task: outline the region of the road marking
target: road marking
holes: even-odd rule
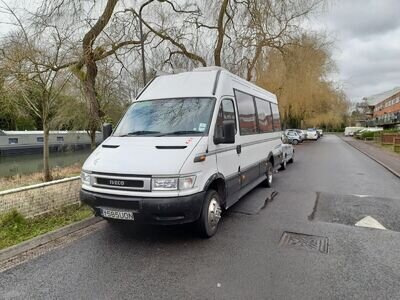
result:
[[[372,228],[386,230],[386,228],[375,219],[370,216],[366,216],[355,224],[355,226]]]
[[[371,197],[370,195],[355,194],[352,195],[358,197],[362,198]]]

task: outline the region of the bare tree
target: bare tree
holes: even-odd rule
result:
[[[170,0],[158,0],[151,3],[151,13],[145,14],[141,19],[150,36],[155,36],[153,49],[162,47],[165,57],[164,62],[173,68],[178,64],[182,64],[182,58],[188,59],[196,66],[216,65],[225,67],[249,80],[253,78],[257,61],[267,49],[283,49],[285,45],[292,44],[301,33],[301,21],[319,6],[324,0],[222,0],[209,2],[201,1],[186,1],[184,6]],[[128,8],[135,18],[139,18],[139,14],[135,8]]]
[[[100,108],[97,97],[96,90],[96,79],[98,72],[97,62],[113,56],[118,60],[118,51],[123,48],[132,50],[140,44],[140,40],[135,38],[136,28],[133,21],[123,17],[115,11],[119,0],[107,0],[105,6],[101,8],[101,4],[95,1],[90,6],[90,2],[82,2],[78,0],[45,0],[36,12],[33,13],[31,18],[35,24],[36,31],[43,31],[45,27],[50,25],[59,32],[68,31],[73,31],[74,35],[67,41],[61,45],[60,51],[66,54],[64,62],[56,64],[42,64],[41,67],[52,72],[57,72],[64,69],[70,70],[81,83],[84,97],[86,99],[88,115],[88,128],[90,133],[92,148],[96,147],[95,136],[100,124],[103,113]],[[95,12],[101,9],[101,14],[97,16]],[[81,48],[77,47],[80,43]]]
[[[19,29],[11,34],[3,41],[3,46],[1,50],[1,61],[0,68],[5,77],[8,88],[14,93],[16,97],[22,99],[21,104],[41,121],[43,130],[44,141],[43,142],[43,176],[45,181],[51,180],[52,178],[49,166],[49,139],[50,123],[52,120],[60,94],[71,76],[60,74],[59,70],[50,68],[44,68],[45,65],[57,66],[63,58],[60,51],[64,42],[67,37],[60,34],[57,28],[50,26],[46,27],[44,31],[33,34],[28,30],[12,8],[2,1],[4,7],[14,18]],[[44,44],[42,40],[51,41],[52,48]]]

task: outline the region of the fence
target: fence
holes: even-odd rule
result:
[[[0,215],[6,213],[15,209],[23,215],[29,218],[44,214],[71,204],[79,203],[80,176],[68,178],[19,188],[4,191],[0,192]]]
[[[394,152],[400,153],[400,135],[399,137],[395,137],[393,141],[393,148]]]
[[[381,144],[384,145],[393,145],[394,139],[395,138],[400,137],[400,135],[396,133],[385,133],[381,134]]]

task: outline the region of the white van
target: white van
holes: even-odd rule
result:
[[[365,127],[346,127],[344,133],[345,136],[353,136],[355,132],[359,131],[360,130],[365,129]]]
[[[267,187],[271,187],[274,168],[279,167],[281,160],[279,148],[282,134],[276,96],[236,76],[221,68],[211,67],[173,75],[157,77],[147,85],[128,110],[112,134],[110,127],[105,126],[103,130],[108,137],[90,156],[83,165],[81,177],[82,181],[81,200],[93,208],[97,214],[111,221],[115,219],[131,220],[152,224],[175,224],[196,222],[202,236],[209,237],[215,234],[223,210],[229,208],[252,189],[261,183]]]

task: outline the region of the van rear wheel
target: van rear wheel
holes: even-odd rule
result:
[[[212,237],[217,231],[219,222],[221,217],[222,210],[220,204],[220,197],[218,193],[214,190],[210,189],[206,194],[203,206],[199,220],[197,222],[197,230],[201,237],[208,238]]]
[[[281,170],[285,170],[287,166],[287,162],[285,157],[282,163],[281,162],[280,168]]]
[[[273,177],[274,169],[273,165],[271,161],[268,161],[267,165],[267,169],[266,174],[267,178],[260,184],[264,187],[265,187],[269,188],[272,187],[272,183]]]

